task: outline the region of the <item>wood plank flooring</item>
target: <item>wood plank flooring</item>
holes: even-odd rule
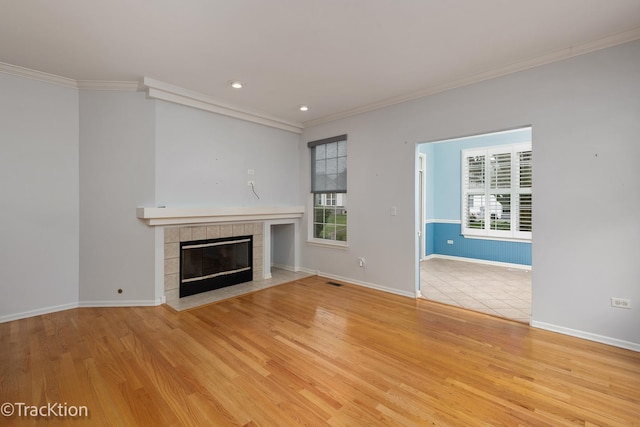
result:
[[[324,278],[311,277],[188,311],[178,313],[167,307],[81,308],[0,324],[0,402],[38,406],[56,403],[68,406],[87,406],[89,416],[79,419],[69,416],[0,416],[0,425],[191,426],[292,426],[423,426],[635,426],[640,425],[640,353],[530,328],[526,325],[420,299],[415,300],[352,285],[332,286]]]

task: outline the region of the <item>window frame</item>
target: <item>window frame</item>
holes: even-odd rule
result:
[[[532,145],[530,141],[519,143],[463,149],[461,151],[461,232],[464,237],[497,240],[509,240],[531,242],[532,238],[532,231],[520,231],[521,210],[521,195],[528,195],[532,201],[532,175],[529,176],[530,186],[521,187],[521,170],[519,153],[530,152],[532,158]],[[500,195],[509,196],[510,209],[509,218],[509,230],[492,229],[492,214],[496,216],[494,222],[498,228],[497,208],[491,208],[494,199],[496,204]],[[470,157],[483,158],[482,166],[482,187],[471,188],[470,176],[471,172],[468,167],[468,161]],[[500,186],[506,179],[506,175],[492,174],[491,161],[496,159],[509,153],[509,186]],[[470,197],[484,197],[480,220],[482,224],[481,228],[470,226]],[[492,186],[492,178],[494,178],[493,183],[498,185]],[[489,204],[489,209],[484,208]],[[530,229],[532,224],[528,224]],[[500,214],[502,210],[500,205]]]
[[[324,209],[332,209],[339,210],[340,207],[344,207],[345,214],[348,208],[345,206],[348,202],[338,206],[339,194],[344,194],[344,200],[347,200],[347,161],[348,159],[346,141],[347,143],[347,134],[337,136],[313,141],[306,143],[309,149],[310,161],[311,165],[310,174],[311,181],[310,186],[308,225],[308,243],[323,246],[339,247],[344,248],[348,247],[348,215],[347,215],[344,226],[346,236],[344,240],[339,240],[328,238],[316,237],[316,224],[331,224],[327,222],[316,223],[316,207],[315,200],[318,195],[325,203],[318,204]],[[343,151],[338,151],[339,145],[336,146],[336,155],[326,159],[335,159],[338,166],[335,172],[335,179],[321,179],[328,174],[326,169],[325,174],[316,172],[316,162],[324,159],[316,159],[316,147],[333,143],[341,143],[344,142]],[[320,186],[316,185],[319,180],[323,183]],[[340,169],[342,165],[344,170]]]

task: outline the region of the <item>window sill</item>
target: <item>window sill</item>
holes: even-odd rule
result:
[[[315,239],[311,239],[306,242],[308,245],[315,246],[332,248],[337,249],[348,250],[348,243],[339,241],[327,240]]]
[[[522,238],[513,238],[505,237],[491,236],[487,236],[471,235],[462,233],[462,236],[467,239],[489,240],[500,241],[511,242],[528,243],[532,243],[532,239]]]

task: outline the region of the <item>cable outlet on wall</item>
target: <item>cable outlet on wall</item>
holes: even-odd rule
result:
[[[359,268],[360,267],[364,267],[365,263],[365,258],[363,257],[358,257]]]
[[[611,307],[631,309],[631,300],[629,299],[618,298],[612,297],[611,300]]]
[[[250,180],[248,181],[247,182],[247,186],[251,187],[255,186],[255,181],[251,180]]]

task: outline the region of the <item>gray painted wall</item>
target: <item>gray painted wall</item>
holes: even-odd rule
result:
[[[295,244],[301,244],[295,241],[295,228],[294,224],[277,224],[271,226],[271,259],[271,264],[293,270],[295,269]]]
[[[154,303],[156,299],[154,285],[154,231],[135,217],[136,206],[154,206],[155,152],[154,143],[155,101],[147,100],[144,93],[82,90],[80,94],[80,303],[86,305],[96,303],[131,304]],[[123,290],[122,294],[117,293],[118,288]]]
[[[298,190],[298,149],[299,135],[293,133],[158,100],[156,126],[156,184],[157,204],[168,206],[283,206],[300,204]],[[254,180],[259,200],[247,185],[247,180]],[[253,170],[256,174],[248,175],[248,170]]]
[[[143,206],[231,206],[295,204],[299,136],[293,134],[179,105],[145,99],[144,94],[94,91],[81,91],[80,100],[80,166],[81,246],[80,265],[80,304],[154,303],[163,295],[155,286],[155,250],[159,236],[149,227],[135,217],[135,208]],[[248,169],[254,169],[258,200],[247,186]]]
[[[78,90],[25,79],[0,73],[0,285],[0,321],[16,314],[24,316],[75,306],[78,298],[79,211],[78,166]]]
[[[640,252],[640,169],[636,166],[640,155],[640,42],[634,42],[593,53],[306,129],[300,145],[301,195],[307,198],[309,185],[307,141],[348,133],[349,247],[347,251],[308,245],[302,247],[302,264],[306,267],[408,295],[414,293],[417,283],[415,170],[417,143],[426,142],[511,128],[529,124],[533,126],[534,182],[533,283],[533,325],[625,346],[640,345],[640,265],[636,260]],[[632,299],[634,307],[630,310],[612,308],[609,301],[612,296]],[[367,257],[366,268],[358,268],[357,256]],[[397,206],[397,216],[390,216],[390,206]]]

